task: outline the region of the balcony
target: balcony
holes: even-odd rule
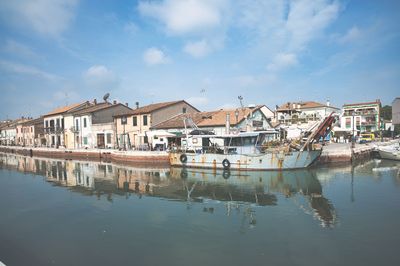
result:
[[[47,127],[48,128],[44,128],[44,132],[47,134],[61,134],[65,131],[64,130],[63,128]]]

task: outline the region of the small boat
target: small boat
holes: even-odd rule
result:
[[[382,159],[399,160],[400,160],[400,147],[398,142],[397,144],[395,144],[387,146],[381,146],[377,147],[377,150],[379,154]]]

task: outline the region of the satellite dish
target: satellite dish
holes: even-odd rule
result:
[[[106,103],[108,98],[109,98],[110,94],[111,93],[106,93],[103,97],[103,99]]]

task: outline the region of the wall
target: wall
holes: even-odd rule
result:
[[[393,124],[398,125],[400,124],[400,98],[396,98],[392,103],[392,120]]]
[[[192,113],[199,112],[190,105],[185,102],[180,102],[178,103],[152,112],[152,121],[151,126],[153,126],[158,124],[178,114],[183,113],[183,108],[186,108],[186,113]]]

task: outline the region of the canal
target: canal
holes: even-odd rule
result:
[[[373,160],[354,166],[321,167],[317,169],[279,172],[225,172],[208,170],[169,168],[120,166],[109,163],[31,158],[18,155],[0,153],[0,261],[8,265],[234,265],[400,265],[398,246],[400,242],[400,163],[392,161]]]

